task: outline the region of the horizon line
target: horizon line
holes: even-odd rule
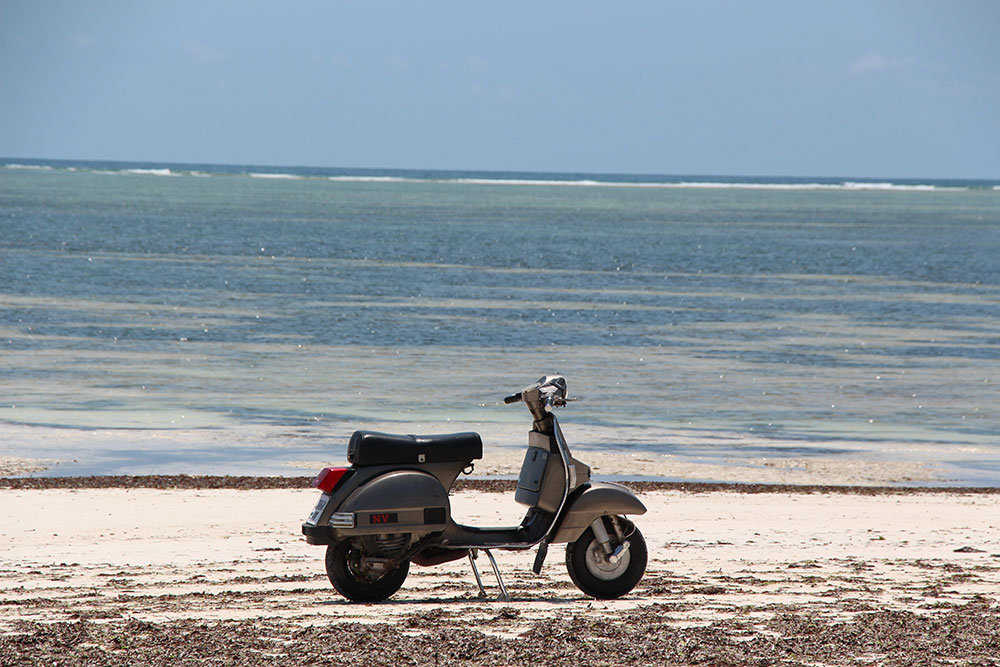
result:
[[[605,177],[614,176],[648,178],[663,177],[667,178],[728,179],[746,178],[755,179],[820,179],[826,181],[852,182],[859,179],[870,182],[970,181],[1000,183],[1000,177],[937,176],[913,176],[825,175],[812,174],[804,175],[778,174],[670,172],[548,170],[528,169],[449,168],[437,167],[382,167],[332,166],[301,164],[272,164],[257,162],[219,162],[85,158],[63,158],[12,156],[0,156],[1,166],[7,167],[19,160],[38,163],[96,163],[130,165],[144,165],[265,168],[265,169],[332,170],[348,172],[417,172],[447,174],[511,174],[597,176]]]

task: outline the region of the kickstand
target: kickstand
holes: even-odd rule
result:
[[[483,549],[487,556],[490,562],[498,584],[500,591],[497,599],[501,601],[511,601],[512,599],[507,590],[504,584],[494,557],[489,549]],[[476,562],[478,549],[471,549],[469,552],[469,559],[478,586],[481,599],[487,599],[487,595]]]
[[[477,566],[475,560],[477,556],[477,550],[471,549],[468,553],[469,560],[479,589],[479,597],[482,599],[486,599],[487,595]]]

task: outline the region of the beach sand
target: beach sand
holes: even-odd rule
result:
[[[581,595],[566,574],[562,546],[552,547],[540,577],[530,573],[534,552],[495,553],[513,601],[480,600],[466,559],[430,568],[413,566],[404,587],[387,603],[354,605],[339,597],[325,579],[322,548],[305,543],[298,528],[318,496],[312,489],[244,489],[68,488],[57,480],[40,490],[0,484],[0,665],[69,664],[491,664],[734,664],[1000,664],[1000,496],[997,492],[845,489],[834,492],[784,487],[744,494],[721,486],[704,491],[639,489],[649,513],[636,519],[649,547],[648,573],[631,595],[616,601],[597,601]],[[522,511],[507,494],[466,489],[453,496],[453,512],[460,521],[489,525],[517,523]],[[486,559],[479,559],[489,593],[497,594]]]

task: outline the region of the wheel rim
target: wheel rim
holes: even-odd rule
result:
[[[630,562],[630,554],[627,550],[623,552],[616,563],[611,563],[600,544],[596,540],[592,540],[588,547],[586,557],[586,565],[589,572],[598,579],[605,581],[617,579],[627,570]]]

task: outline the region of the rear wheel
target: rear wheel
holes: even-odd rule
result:
[[[380,602],[392,596],[402,585],[408,575],[409,561],[405,559],[397,565],[392,564],[388,559],[374,555],[368,550],[355,544],[349,539],[328,546],[325,560],[327,574],[334,588],[345,597],[355,602]]]
[[[647,551],[645,542],[639,530],[630,522],[625,519],[605,517],[604,522],[617,521],[629,546],[614,563],[589,528],[574,542],[568,544],[566,548],[566,564],[569,575],[578,588],[586,594],[599,599],[616,599],[630,592],[642,578],[647,564]],[[607,530],[612,539],[612,547],[616,547],[619,542],[611,525]]]

